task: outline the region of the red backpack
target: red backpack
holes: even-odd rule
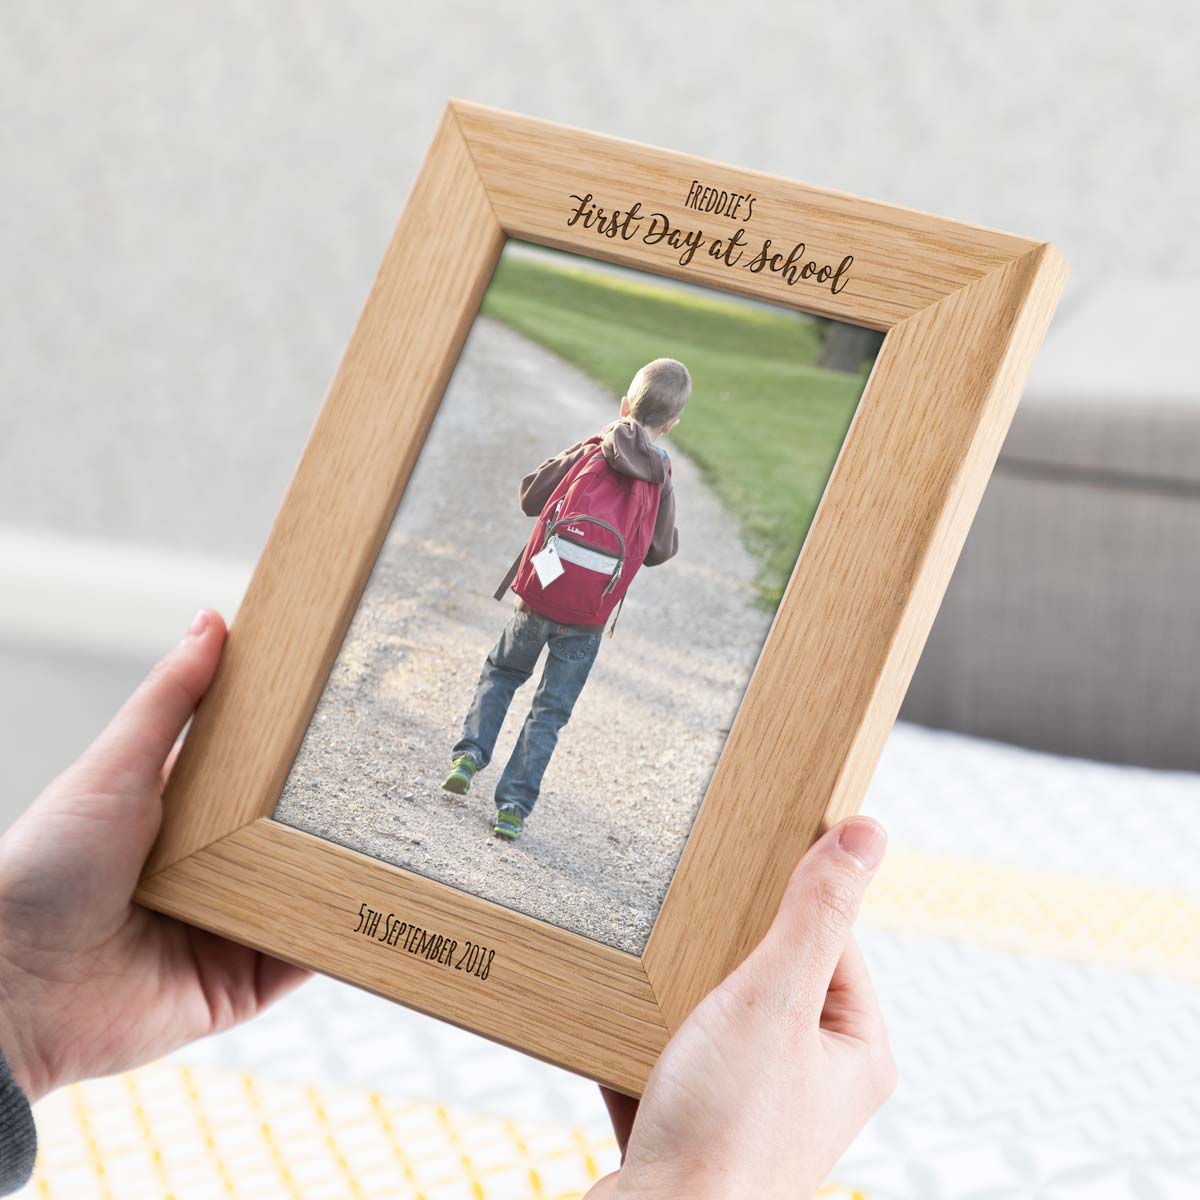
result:
[[[496,595],[499,600],[509,585],[536,612],[557,623],[603,626],[625,593],[648,553],[657,518],[662,485],[618,473],[607,463],[597,436],[593,446],[566,474],[541,511],[526,546]],[[544,586],[532,559],[548,548],[555,553],[561,572]]]

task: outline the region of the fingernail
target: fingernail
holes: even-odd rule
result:
[[[202,635],[208,626],[210,618],[208,611],[204,609],[200,609],[196,614],[187,632],[188,637],[198,637]]]
[[[877,822],[867,818],[859,818],[848,821],[841,829],[838,840],[839,846],[858,860],[867,871],[875,870],[882,859],[886,848],[887,840],[884,830]]]

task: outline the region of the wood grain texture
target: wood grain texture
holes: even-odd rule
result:
[[[164,826],[138,896],[148,905],[400,1001],[638,1095],[662,1045],[699,1000],[752,947],[771,917],[792,867],[824,826],[858,808],[937,608],[1066,275],[1062,257],[1043,243],[472,105],[453,103],[447,110],[257,567],[212,689],[200,708],[167,790]],[[507,234],[888,331],[643,957],[639,959],[268,820],[386,533]],[[801,239],[819,259],[855,254],[852,281],[838,295],[698,259],[682,268],[667,248],[606,239],[566,226],[570,192],[592,192],[605,205],[642,204],[726,237],[730,226],[682,205],[692,178],[758,194],[754,230],[782,247]],[[354,916],[362,902],[453,938],[483,942],[496,951],[496,975],[484,983],[353,936]]]
[[[147,869],[151,874],[255,818],[271,813],[364,588],[505,239],[477,176],[453,115],[446,113],[385,256],[231,630],[216,679],[198,711],[166,791],[164,828]]]
[[[670,1029],[756,944],[772,918],[791,869],[823,828],[858,809],[953,569],[1064,278],[1061,256],[1043,245],[891,329],[883,346],[728,740],[643,958]],[[699,943],[720,946],[720,952],[698,957],[690,948]]]
[[[458,101],[453,105],[496,213],[509,235],[755,297],[877,329],[888,328],[1036,247],[1031,240],[752,171]],[[810,257],[836,263],[848,252],[856,256],[849,285],[836,295],[812,285],[790,286],[777,276],[730,269],[700,254],[685,268],[665,242],[650,247],[637,240],[603,239],[580,225],[566,226],[572,194],[589,194],[604,208],[625,211],[638,201],[646,212],[661,211],[682,227],[702,227],[705,233],[726,238],[742,227],[754,236],[766,231],[775,247],[785,251],[803,241]],[[758,197],[749,223],[697,212],[683,203],[693,178]]]
[[[667,1035],[639,958],[502,908],[267,819],[259,819],[191,855],[143,885],[140,901],[281,958],[314,968],[539,1057],[592,1076],[616,1089],[638,1094]],[[354,933],[361,904],[458,943],[447,964],[427,960],[385,940],[387,927],[382,920],[373,938]],[[453,966],[470,941],[495,950],[486,981]]]

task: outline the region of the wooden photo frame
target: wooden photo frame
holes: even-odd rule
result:
[[[858,808],[974,514],[1067,273],[1062,257],[1050,244],[457,101],[446,109],[231,630],[216,679],[196,715],[166,789],[164,825],[137,894],[142,904],[447,1020],[633,1095],[640,1094],[659,1052],[694,1006],[757,942],[772,917],[791,869],[823,828]],[[271,819],[504,245],[509,237],[884,332],[884,338],[643,953],[630,954]]]

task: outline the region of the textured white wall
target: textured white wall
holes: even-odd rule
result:
[[[7,5],[0,40],[0,157],[6,208],[0,227],[0,401],[8,435],[0,445],[0,512],[5,520],[250,554],[256,549],[353,322],[446,96],[459,95],[1057,241],[1073,262],[1075,287],[1121,272],[1194,278],[1200,270],[1200,240],[1189,236],[1189,218],[1200,209],[1199,18],[1196,4],[1038,3],[697,4],[593,3],[111,3]]]
[[[9,0],[0,23],[0,529],[126,544],[171,548],[170,571],[191,580],[214,556],[238,569],[258,551],[446,98],[458,95],[1056,241],[1072,261],[1076,289],[1120,273],[1196,279],[1200,249],[1189,223],[1200,208],[1199,8],[1193,3],[855,3],[691,4],[598,0],[587,3],[179,2]],[[0,639],[0,750],[17,793],[67,759],[127,685],[131,664],[49,695],[44,664]]]

